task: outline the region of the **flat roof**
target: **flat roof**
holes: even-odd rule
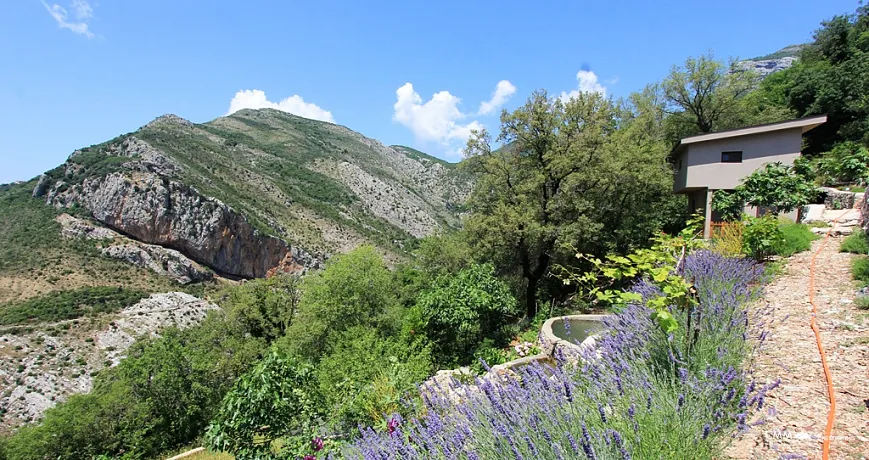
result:
[[[687,137],[680,140],[674,151],[678,153],[684,145],[735,137],[758,134],[782,130],[801,128],[803,133],[826,122],[827,120],[827,115],[816,116],[773,123],[752,126],[698,135]]]

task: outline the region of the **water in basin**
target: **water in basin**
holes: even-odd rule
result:
[[[572,343],[581,343],[590,336],[604,329],[603,321],[582,319],[572,319],[568,318],[569,328],[565,328],[564,319],[552,322],[552,331],[555,336],[561,339],[566,340]]]

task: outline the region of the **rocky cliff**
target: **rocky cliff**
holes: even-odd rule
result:
[[[366,243],[378,246],[391,258],[400,258],[406,243],[435,231],[459,225],[457,215],[470,189],[470,181],[450,164],[406,147],[390,147],[341,126],[305,119],[274,110],[247,110],[203,124],[195,124],[175,116],[162,116],[137,131],[100,144],[75,151],[63,165],[42,175],[32,194],[59,209],[84,210],[89,217],[138,241],[171,249],[220,273],[245,278],[263,277],[278,271],[295,271],[319,267],[325,258]],[[131,252],[113,249],[109,255],[145,266],[154,265],[155,253],[147,256],[137,249]]]
[[[780,50],[770,54],[745,60],[738,62],[741,68],[757,72],[762,78],[779,71],[784,70],[792,66],[797,60],[800,52],[805,45],[790,45]]]
[[[57,207],[81,206],[89,210],[93,218],[138,240],[178,250],[193,259],[226,274],[247,278],[262,277],[271,269],[279,265],[291,250],[282,239],[263,234],[249,224],[246,219],[218,200],[201,196],[196,190],[152,173],[138,172],[115,172],[102,177],[87,178],[79,184],[68,185],[65,181],[59,181],[47,192],[46,201]],[[299,265],[306,266],[316,265],[317,261],[301,251],[297,251]]]

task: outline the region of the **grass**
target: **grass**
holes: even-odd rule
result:
[[[865,285],[865,284],[869,284],[869,257],[864,256],[854,259],[852,263],[852,275],[854,279],[861,282]]]
[[[78,318],[82,316],[114,312],[132,305],[147,296],[146,292],[115,287],[99,286],[101,287],[87,287],[74,290],[57,292],[42,296],[28,299],[24,301],[0,306],[0,325],[15,325],[39,322],[52,322]]]
[[[777,255],[784,257],[790,257],[791,255],[811,249],[811,242],[818,238],[807,225],[794,223],[783,223],[779,227],[784,237],[783,241],[775,246],[774,251]]]
[[[855,303],[858,309],[865,310],[869,310],[869,296],[859,296],[855,299]]]
[[[861,231],[857,231],[846,237],[842,244],[839,251],[864,255],[869,254],[869,240],[865,234]]]

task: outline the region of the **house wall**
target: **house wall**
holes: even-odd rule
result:
[[[741,183],[741,179],[768,163],[779,161],[789,166],[801,153],[802,128],[790,129],[702,142],[686,145],[686,150],[681,156],[684,172],[676,171],[676,185],[685,188],[708,188],[713,190],[733,189]],[[743,159],[742,163],[721,163],[721,153],[726,151],[743,151]],[[680,173],[685,176],[680,182]]]

